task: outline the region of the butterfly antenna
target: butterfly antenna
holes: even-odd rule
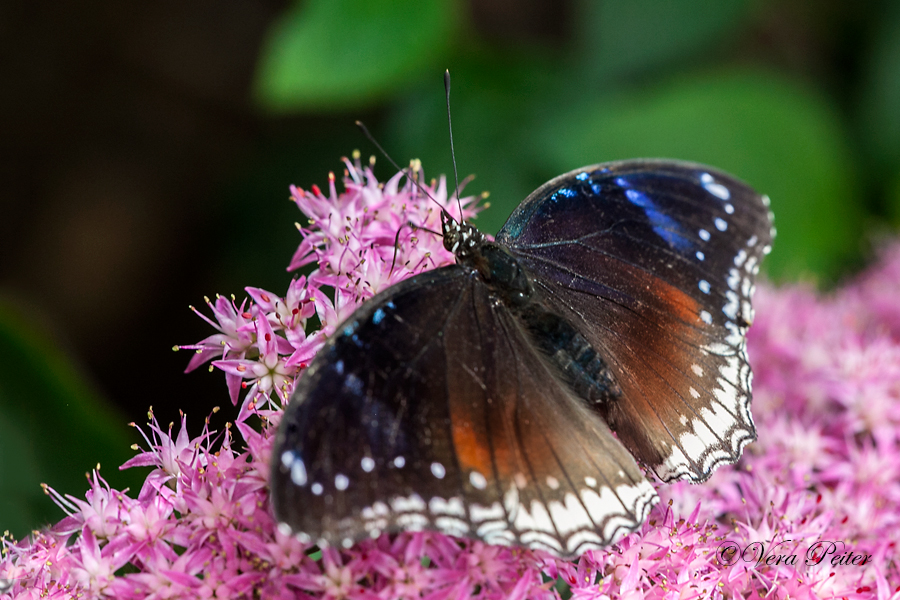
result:
[[[457,166],[453,141],[451,112],[450,107],[450,86],[451,82],[449,68],[444,73],[444,81],[448,120],[449,133],[451,154],[454,172],[455,182],[455,193],[461,221],[463,220],[463,215],[460,198],[460,192]]]
[[[399,247],[399,236],[404,226],[411,228],[413,232],[420,230],[430,233],[442,238],[443,234],[426,227],[418,225],[411,220],[403,224],[401,224],[396,233],[394,243],[394,248],[392,261],[389,273],[392,273],[395,266]]]
[[[429,228],[417,224],[412,221],[407,221],[407,225],[415,230],[421,230],[438,236],[442,236],[442,234]]]
[[[394,242],[393,255],[392,261],[390,269],[389,274],[392,274],[394,269],[399,248],[399,236],[405,224],[401,224],[396,233]]]
[[[355,123],[365,136],[379,151],[390,163],[395,168],[399,171],[404,171],[399,166],[377,141],[367,128],[361,121],[357,120]],[[411,174],[408,177],[417,188],[427,197],[441,208],[442,214],[447,212],[436,200],[418,181],[416,177]]]

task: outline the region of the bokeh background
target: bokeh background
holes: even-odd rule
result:
[[[354,149],[375,153],[352,123],[361,118],[400,163],[421,157],[428,176],[451,172],[442,76],[450,68],[457,158],[461,175],[478,175],[466,192],[490,191],[491,208],[478,219],[482,229],[495,233],[515,205],[544,180],[586,164],[644,155],[704,161],[735,174],[771,196],[779,233],[766,273],[777,281],[807,280],[827,289],[860,267],[900,221],[900,2],[817,0],[391,0],[222,1],[14,0],[0,6],[0,203],[0,528],[18,536],[63,515],[41,491],[40,482],[82,498],[85,473],[98,463],[113,487],[139,486],[145,473],[118,471],[140,438],[127,422],[145,423],[149,405],[165,426],[185,411],[195,435],[215,405],[223,408],[211,421],[218,430],[234,415],[221,373],[182,373],[190,356],[170,349],[209,336],[211,329],[187,309],[218,293],[243,297],[242,287],[253,284],[283,294],[291,276],[284,270],[299,240],[296,208],[287,201],[289,184],[322,186]],[[381,158],[375,171],[384,179],[393,171]]]

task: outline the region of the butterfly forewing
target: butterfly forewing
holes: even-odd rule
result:
[[[608,544],[640,525],[656,498],[655,491],[597,413],[575,397],[533,345],[517,316],[496,299],[477,274],[455,265],[415,277],[374,298],[350,318],[318,356],[298,385],[278,435],[272,473],[272,495],[276,516],[293,531],[334,544],[346,544],[387,531],[429,529],[499,544],[521,544],[566,556]]]
[[[750,369],[747,363],[744,334],[752,319],[750,300],[761,257],[770,250],[773,231],[766,199],[736,179],[701,165],[663,161],[630,161],[583,168],[546,183],[521,204],[498,235],[496,241],[508,245],[553,309],[572,322],[605,358],[623,392],[618,399],[598,405],[610,425],[639,460],[653,467],[662,479],[706,480],[718,464],[735,461],[746,443],[756,438],[750,410]]]

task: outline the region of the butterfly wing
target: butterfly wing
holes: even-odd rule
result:
[[[743,447],[756,436],[750,410],[752,376],[746,353],[745,332],[752,320],[751,298],[761,258],[769,252],[774,233],[767,199],[732,177],[701,165],[669,161],[637,160],[586,167],[554,179],[535,191],[515,210],[496,238],[511,249],[554,311],[569,319],[605,358],[623,392],[621,397],[598,406],[611,427],[639,460],[652,467],[662,480],[707,480],[717,465],[737,461]]]
[[[609,544],[642,523],[657,496],[625,448],[615,439],[601,418],[570,392],[532,346],[516,317],[494,298],[476,273],[462,266],[450,266],[414,277],[373,298],[357,311],[321,351],[298,383],[279,429],[272,460],[271,495],[277,519],[292,531],[318,541],[344,545],[387,531],[430,529],[453,535],[473,537],[492,544],[520,544],[566,556]]]

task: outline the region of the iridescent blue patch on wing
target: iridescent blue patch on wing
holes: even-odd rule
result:
[[[661,212],[653,201],[646,195],[634,189],[625,189],[625,196],[631,203],[643,209],[655,232],[672,246],[681,250],[687,249],[692,246],[691,242],[684,236],[682,227],[675,219]]]
[[[363,387],[363,381],[358,377],[352,373],[349,373],[345,379],[344,384],[345,388],[355,395],[359,396],[363,395],[364,388]]]
[[[386,314],[384,310],[379,307],[373,314],[372,321],[375,325],[379,325],[383,320]]]
[[[583,172],[578,174],[575,178],[580,181],[584,181],[588,179],[589,175],[585,172]]]
[[[503,227],[510,239],[515,239],[520,236],[531,219],[534,213],[541,205],[537,202],[532,202],[523,209],[520,205],[520,209],[513,214]]]

